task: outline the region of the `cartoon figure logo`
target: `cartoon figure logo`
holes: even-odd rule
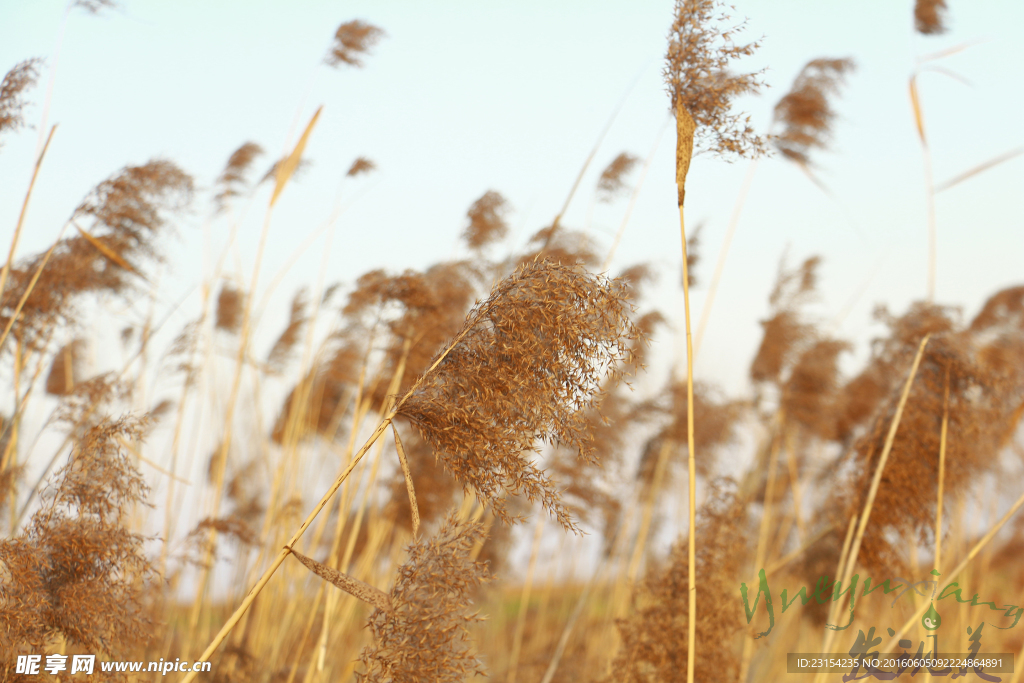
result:
[[[922,625],[926,630],[933,631],[939,628],[942,619],[932,604],[922,618]]]

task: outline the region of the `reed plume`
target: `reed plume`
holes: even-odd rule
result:
[[[730,644],[739,633],[742,616],[736,608],[735,585],[748,551],[746,509],[736,498],[735,488],[728,479],[716,479],[711,482],[707,500],[699,512],[702,539],[696,560],[696,570],[702,588],[699,596],[702,617],[695,625],[695,680],[735,680],[739,669],[739,661]],[[633,596],[635,611],[630,617],[616,620],[622,639],[622,646],[613,661],[610,682],[686,681],[688,654],[693,641],[688,642],[689,619],[687,611],[689,578],[688,547],[683,541],[673,546],[664,567],[652,566]]]
[[[914,8],[914,22],[916,31],[927,36],[944,34],[947,30],[945,22],[947,7],[946,0],[916,0]]]
[[[475,588],[492,578],[485,563],[472,561],[472,549],[484,536],[482,524],[459,522],[456,513],[450,512],[435,536],[418,540],[409,547],[407,560],[399,567],[395,582],[388,595],[391,609],[376,609],[368,621],[375,644],[363,651],[360,659],[366,671],[357,673],[357,679],[369,683],[414,683],[425,680],[449,683],[463,682],[468,674],[484,673],[472,650],[467,625],[482,618],[468,612]]]
[[[246,142],[232,153],[223,171],[215,183],[219,188],[217,193],[214,197],[215,206],[219,212],[225,208],[228,199],[238,196],[247,183],[246,176],[255,158],[263,154],[263,150],[258,144],[251,142]]]
[[[824,149],[829,141],[836,113],[829,102],[829,96],[838,93],[847,73],[855,68],[853,59],[815,59],[806,64],[796,78],[790,91],[776,104],[774,112],[775,121],[783,126],[782,132],[773,139],[774,145],[785,157],[805,166],[810,163],[810,152],[814,149]]]
[[[233,334],[238,332],[241,325],[244,305],[244,293],[232,282],[226,281],[222,286],[218,295],[215,316],[215,327]]]
[[[342,64],[358,67],[364,66],[360,55],[367,54],[374,45],[386,35],[382,29],[360,20],[353,20],[340,25],[335,34],[332,45],[325,59],[325,63],[333,67],[337,67]]]
[[[729,64],[735,59],[753,54],[760,45],[759,40],[746,44],[736,44],[733,37],[744,28],[745,22],[722,30],[717,25],[731,19],[717,0],[676,0],[673,22],[671,26],[664,75],[671,99],[672,110],[677,112],[680,106],[691,116],[695,125],[695,149],[723,155],[758,156],[766,151],[766,139],[755,134],[747,115],[731,113],[731,103],[738,96],[758,92],[763,85],[760,72],[735,75],[729,73]]]
[[[365,157],[359,156],[352,164],[346,173],[346,177],[355,177],[360,175],[369,173],[376,169],[376,164],[371,160]]]
[[[505,237],[508,231],[508,225],[505,217],[511,208],[505,198],[498,192],[489,190],[472,204],[467,213],[469,223],[463,233],[462,237],[470,249],[478,250]]]
[[[524,453],[538,450],[538,439],[576,449],[584,461],[593,461],[592,437],[587,433],[586,410],[600,403],[597,393],[602,375],[621,376],[621,363],[631,361],[630,343],[640,335],[632,322],[623,283],[587,273],[581,266],[566,266],[543,260],[524,265],[494,288],[490,296],[471,311],[455,345],[396,412],[413,422],[452,475],[476,492],[504,522],[512,522],[502,494],[524,494],[529,500],[536,500],[568,530],[579,529],[551,480]]]
[[[23,110],[26,104],[23,98],[25,92],[34,86],[37,81],[42,60],[37,57],[20,62],[7,72],[0,84],[0,136],[9,131],[15,131],[24,126]]]
[[[144,502],[148,487],[120,449],[119,440],[139,438],[145,421],[123,418],[116,421],[105,421],[90,429],[76,445],[69,464],[57,472],[41,507],[18,537],[0,540],[0,560],[8,569],[0,575],[0,680],[11,680],[15,656],[44,651],[51,638],[58,635],[89,652],[122,658],[147,639],[150,622],[143,605],[143,589],[153,570],[143,550],[143,537],[126,529],[126,517],[134,506]]]
[[[624,190],[626,189],[625,178],[641,159],[626,152],[622,152],[603,170],[598,180],[597,189],[601,201],[610,202]]]

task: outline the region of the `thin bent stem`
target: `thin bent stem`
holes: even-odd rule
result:
[[[57,127],[56,123],[51,129],[43,147],[36,160],[28,188],[26,192],[12,239],[7,260],[0,273],[0,301],[2,299],[17,246],[23,226],[29,203],[39,172],[42,162]]]
[[[720,249],[715,269],[708,290],[697,328],[695,346],[695,353],[699,352],[721,278],[730,246],[736,230],[745,200],[749,193],[758,162],[755,158],[750,164],[742,185],[731,216],[724,241]]]
[[[860,517],[856,534],[847,559],[845,570],[841,577],[842,581],[840,585],[847,585],[856,565],[862,541],[870,515],[880,484],[883,472],[892,448],[894,441],[910,391],[926,347],[931,335],[929,334],[922,339],[904,388],[873,477],[865,505]],[[829,629],[822,652],[829,653],[836,631]],[[894,642],[886,649],[880,650],[884,652],[889,651]]]

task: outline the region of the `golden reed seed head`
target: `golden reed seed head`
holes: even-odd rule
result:
[[[472,561],[472,550],[485,536],[482,524],[460,522],[456,513],[452,510],[434,536],[421,538],[409,546],[407,560],[399,567],[395,582],[388,596],[391,609],[376,609],[368,620],[375,644],[362,651],[361,660],[367,671],[357,673],[357,680],[369,683],[414,683],[420,681],[460,683],[470,674],[484,674],[473,652],[467,625],[482,618],[468,612],[474,591],[491,577],[485,563]]]
[[[335,34],[333,43],[325,59],[325,63],[332,67],[336,67],[343,63],[356,67],[362,67],[363,63],[359,56],[368,52],[386,33],[380,28],[359,20],[354,20],[340,25]]]
[[[691,116],[695,127],[694,151],[707,151],[723,155],[758,156],[766,151],[766,139],[755,134],[747,115],[730,113],[731,101],[740,95],[758,92],[763,85],[760,77],[762,72],[734,75],[729,73],[729,65],[733,60],[753,54],[760,45],[759,41],[740,45],[734,43],[734,36],[744,28],[744,22],[723,30],[718,25],[731,20],[718,0],[676,0],[673,21],[669,34],[664,76],[671,98],[672,111],[678,113],[680,106]]]
[[[467,245],[471,249],[478,250],[485,246],[503,238],[508,233],[508,226],[505,217],[511,208],[506,199],[498,192],[489,190],[472,204],[467,213],[469,223],[462,235]]]
[[[246,142],[232,153],[221,175],[216,181],[216,185],[220,188],[214,198],[215,205],[218,211],[224,208],[228,199],[239,195],[241,190],[246,184],[246,174],[249,170],[255,158],[263,154],[263,150],[258,144],[251,142]]]
[[[34,86],[37,80],[42,60],[38,58],[33,58],[18,63],[6,74],[0,84],[0,135],[7,131],[14,131],[24,126],[23,111],[26,104],[22,98],[25,91]]]
[[[809,164],[809,153],[814,149],[826,149],[836,114],[828,100],[829,95],[838,93],[847,73],[855,68],[853,59],[816,59],[805,65],[795,80],[792,88],[775,106],[775,118],[785,129],[773,141],[776,147],[783,155],[802,164]]]
[[[351,165],[346,174],[347,177],[355,177],[359,175],[368,173],[376,169],[376,164],[371,160],[365,157],[359,156]]]
[[[945,0],[917,0],[914,9],[914,16],[915,30],[924,35],[937,35],[945,33],[947,29],[944,22],[947,6]]]
[[[600,175],[597,186],[598,193],[601,201],[610,202],[626,188],[624,179],[632,170],[641,159],[626,152],[622,152],[612,160]]]
[[[554,484],[526,453],[539,451],[539,440],[576,449],[583,460],[592,461],[594,449],[587,426],[587,410],[600,404],[601,378],[621,376],[624,364],[632,361],[631,343],[641,335],[631,320],[626,283],[591,274],[581,266],[536,260],[522,266],[495,287],[489,297],[472,309],[456,341],[435,369],[427,374],[419,388],[400,407],[397,413],[412,421],[443,463],[446,469],[490,506],[497,517],[508,523],[515,521],[505,505],[504,496],[522,494],[532,501],[537,501],[568,530],[579,530]]]

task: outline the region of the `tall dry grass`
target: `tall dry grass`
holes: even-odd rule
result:
[[[254,183],[261,146],[249,141],[233,152],[208,189],[167,159],[122,168],[87,193],[48,250],[17,256],[24,208],[0,280],[0,358],[10,370],[11,398],[0,431],[0,682],[69,677],[18,673],[18,656],[94,654],[101,660],[210,660],[214,681],[464,681],[481,674],[513,681],[759,681],[786,678],[786,653],[849,650],[859,630],[889,628],[883,650],[927,641],[917,623],[933,602],[915,589],[895,599],[853,589],[853,581],[933,581],[940,593],[954,582],[981,601],[939,602],[944,648],[968,650],[967,627],[984,634],[984,652],[1024,652],[1018,601],[1024,590],[1019,457],[1024,400],[1024,286],[995,292],[972,319],[928,299],[900,313],[876,309],[884,331],[854,374],[840,370],[852,347],[809,313],[823,263],[817,256],[780,267],[749,373],[753,396],[733,397],[693,375],[693,360],[713,297],[709,291],[694,345],[689,306],[699,243],[684,221],[686,184],[694,154],[758,157],[772,148],[810,172],[839,115],[831,101],[853,64],[847,59],[812,59],[776,106],[772,130],[761,134],[732,103],[761,89],[764,74],[738,72],[733,62],[754,52],[714,0],[677,0],[671,20],[664,73],[677,126],[676,162],[684,312],[669,316],[643,305],[654,268],[639,263],[612,277],[591,270],[612,257],[642,184],[641,174],[615,242],[605,248],[562,222],[598,148],[591,150],[560,212],[518,251],[506,248],[512,202],[490,189],[468,207],[461,235],[467,257],[400,272],[370,269],[345,289],[326,284],[326,260],[317,280],[295,292],[267,351],[253,348],[272,284],[262,284],[260,256],[248,275],[228,269],[226,249],[201,287],[201,309],[165,350],[154,347],[155,320],[122,330],[125,364],[111,373],[93,372],[87,323],[99,297],[128,304],[160,296],[154,266],[163,258],[165,236],[197,195],[208,199],[210,217],[239,227],[236,203],[267,199],[261,245],[273,228],[273,206],[300,171],[320,110],[293,147]],[[687,351],[685,374],[672,369],[647,396],[631,391],[626,378],[644,369],[650,348],[681,316]],[[0,136],[19,132],[40,62],[29,59],[14,66],[0,85]],[[360,67],[385,32],[358,19],[337,27],[323,61],[329,67]],[[599,174],[595,202],[623,199],[640,158],[622,152]],[[39,455],[22,422],[35,404],[52,407],[42,430],[62,445]],[[175,395],[144,411],[145,377],[157,366],[175,379]],[[916,29],[927,36],[944,31],[944,2],[916,3]],[[189,449],[204,453],[203,481],[185,477]],[[375,170],[375,163],[360,155],[346,168],[345,182]],[[169,427],[169,455],[156,445],[149,431],[161,419]],[[182,500],[198,507],[194,528],[180,529]],[[213,415],[213,429],[202,438],[189,414]],[[150,499],[148,479],[166,477],[166,499]],[[116,5],[104,0],[69,4],[93,13]],[[589,530],[602,541],[591,555],[577,537]],[[283,397],[271,417],[260,409],[269,394]],[[739,476],[723,476],[736,463],[749,463]],[[664,534],[676,535],[667,553],[660,551]],[[722,277],[723,249],[710,288]]]

